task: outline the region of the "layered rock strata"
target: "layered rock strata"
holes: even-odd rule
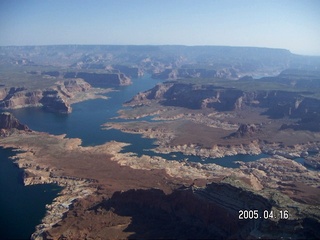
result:
[[[118,70],[122,73],[123,73],[127,76],[132,78],[136,78],[141,77],[144,75],[144,71],[139,67],[135,67],[122,65],[112,65],[112,68]]]
[[[128,103],[131,105],[137,105],[145,103],[149,100],[155,100],[165,106],[177,106],[192,109],[212,108],[218,111],[231,111],[244,108],[247,106],[257,107],[267,109],[264,113],[272,118],[280,118],[284,117],[297,118],[301,118],[300,126],[303,131],[304,127],[304,122],[308,122],[309,126],[313,121],[318,123],[320,111],[320,100],[314,98],[306,97],[298,92],[290,92],[274,90],[266,91],[261,90],[252,92],[248,92],[236,89],[231,89],[209,85],[205,85],[199,86],[194,84],[176,83],[167,82],[169,83],[159,84],[152,89],[137,95]],[[315,127],[314,131],[318,131],[318,124],[313,124]]]
[[[130,78],[128,78],[125,74],[121,73],[99,73],[79,72],[68,72],[64,74],[64,78],[82,78],[92,86],[95,87],[105,87],[122,86],[129,85],[132,83]]]
[[[28,107],[42,107],[46,110],[53,112],[62,113],[70,113],[72,110],[71,104],[77,101],[81,101],[85,99],[95,98],[100,96],[96,94],[103,93],[109,91],[107,88],[103,91],[99,89],[92,89],[90,84],[81,79],[70,79],[63,81],[58,81],[55,86],[47,89],[41,90],[30,91],[26,88],[0,88],[0,109],[12,109]],[[81,96],[86,95],[88,96]]]

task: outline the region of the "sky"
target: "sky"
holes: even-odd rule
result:
[[[231,0],[104,0],[0,0],[0,46],[17,45],[45,45],[68,44],[161,45],[208,45],[231,46],[247,46],[277,48],[287,49],[294,53],[306,55],[320,55],[320,0]]]

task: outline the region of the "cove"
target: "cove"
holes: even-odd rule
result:
[[[118,116],[118,111],[123,107],[123,103],[130,100],[139,92],[147,90],[155,86],[160,80],[153,79],[149,76],[145,76],[137,79],[133,79],[133,84],[128,86],[114,88],[116,91],[105,94],[110,99],[95,99],[77,103],[72,105],[73,110],[71,114],[66,115],[47,112],[44,111],[40,108],[27,108],[10,110],[20,122],[29,126],[32,130],[46,132],[53,134],[66,134],[67,137],[72,138],[81,138],[83,146],[89,146],[102,144],[106,142],[114,140],[117,141],[137,144],[136,149],[139,148],[139,145],[147,147],[147,148],[153,146],[152,140],[147,139],[143,139],[140,135],[124,133],[118,130],[101,130],[101,125],[107,122],[128,121],[121,119],[111,119]]]
[[[51,203],[62,189],[62,188],[56,185],[50,184],[26,186],[23,185],[23,171],[16,166],[10,158],[16,154],[12,149],[6,149],[0,148],[0,213],[0,239],[28,239],[35,230],[35,226],[41,223],[41,219],[45,216],[46,210],[45,205]]]

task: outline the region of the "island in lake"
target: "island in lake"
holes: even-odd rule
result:
[[[0,147],[15,150],[11,160],[22,170],[24,185],[54,184],[63,188],[53,201],[46,204],[46,214],[35,227],[32,239],[179,238],[239,239],[256,238],[283,238],[301,239],[320,238],[320,57],[297,56],[287,50],[249,47],[126,46],[104,45],[98,46],[64,45],[59,46],[0,47]]]

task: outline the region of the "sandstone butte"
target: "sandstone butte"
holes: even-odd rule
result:
[[[47,111],[66,114],[70,113],[72,110],[71,104],[82,101],[90,99],[99,98],[107,98],[103,94],[112,90],[109,88],[105,88],[93,87],[82,79],[77,78],[75,79],[69,79],[57,81],[54,85],[46,89],[39,90],[30,90],[26,88],[18,88],[14,87],[2,88],[0,90],[0,109],[14,109],[28,107],[37,107],[41,106]],[[126,78],[125,84],[129,84],[131,80]]]

